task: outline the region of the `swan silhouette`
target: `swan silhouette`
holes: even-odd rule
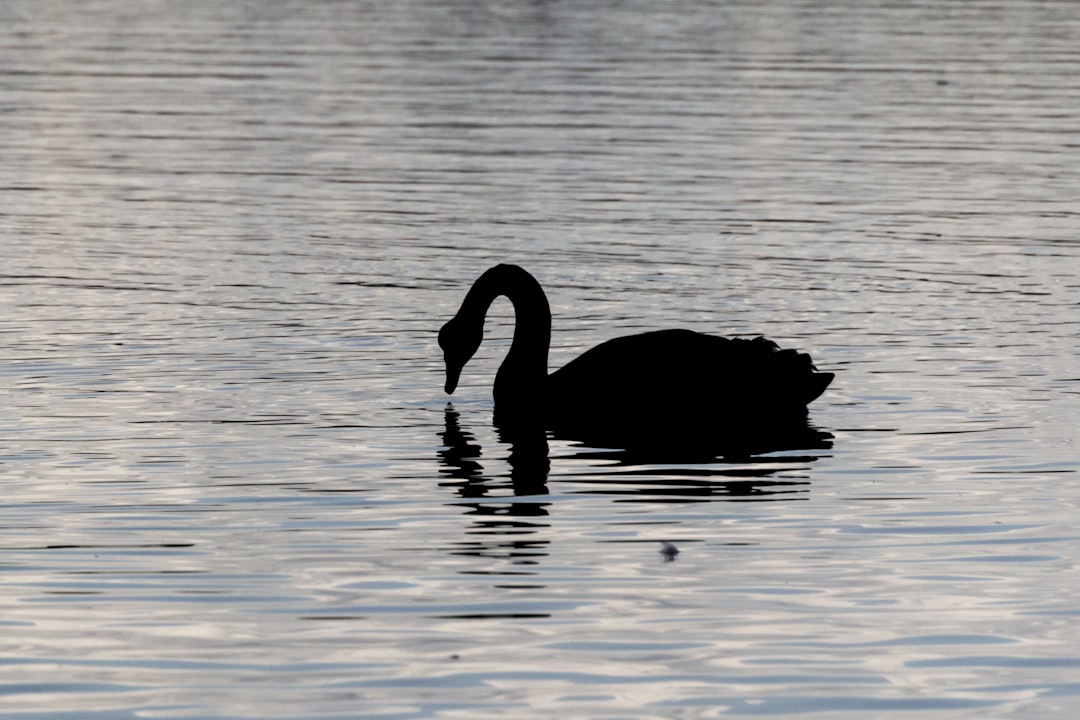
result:
[[[547,365],[551,331],[551,312],[545,293],[535,278],[521,267],[502,263],[484,272],[473,284],[456,315],[443,326],[438,336],[446,367],[445,392],[454,393],[464,367],[481,344],[486,313],[496,297],[507,296],[515,310],[515,326],[511,346],[497,372],[494,384],[495,424],[501,428],[538,427],[568,438],[675,437],[741,433],[751,427],[769,430],[801,424],[805,428],[808,404],[821,395],[835,375],[817,371],[808,355],[780,347],[766,338],[725,338],[681,329],[663,330],[615,338],[591,349],[549,375]]]

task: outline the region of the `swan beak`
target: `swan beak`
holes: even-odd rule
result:
[[[459,380],[462,367],[458,365],[453,365],[449,362],[446,363],[446,371],[445,392],[448,394],[453,394],[456,389]]]

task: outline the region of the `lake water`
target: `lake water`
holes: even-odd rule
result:
[[[0,4],[0,483],[0,715],[12,718],[703,718],[751,715],[914,718],[1071,718],[1080,706],[1080,132],[1080,6],[1068,1],[476,2],[10,2]],[[525,265],[547,289],[554,313],[552,367],[615,335],[668,327],[770,338],[808,352],[838,379],[810,411],[832,448],[790,450],[739,461],[635,464],[573,443],[551,441],[548,468],[515,466],[491,424],[490,384],[513,329],[509,303],[493,306],[487,340],[449,405],[435,335],[481,270],[501,261]]]

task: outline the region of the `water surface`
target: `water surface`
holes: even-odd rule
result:
[[[567,717],[699,718],[747,715],[1072,718],[1080,691],[1080,525],[1075,424],[1080,417],[1077,102],[1080,98],[1080,12],[1069,2],[977,2],[934,5],[883,2],[609,3],[501,2],[130,4],[8,2],[0,11],[0,223],[6,258],[0,273],[0,627],[0,692],[6,717],[138,718]],[[553,440],[546,465],[516,463],[491,425],[490,381],[512,333],[510,304],[493,307],[486,342],[448,405],[435,333],[480,271],[497,262],[519,262],[541,279],[554,309],[553,368],[611,336],[666,327],[768,337],[806,351],[838,379],[810,414],[832,443],[735,461],[634,463],[601,450]]]

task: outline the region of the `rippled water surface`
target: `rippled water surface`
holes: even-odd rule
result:
[[[1070,2],[423,2],[122,3],[9,1],[0,6],[0,483],[0,715],[23,718],[701,718],[745,715],[1072,718],[1080,704],[1080,453],[1080,277],[1080,7]],[[672,326],[743,336],[761,333],[809,353],[838,379],[810,412],[832,445],[715,462],[643,462],[556,440],[548,464],[516,462],[491,425],[490,385],[513,328],[509,303],[493,306],[486,341],[449,405],[435,335],[481,270],[500,261],[527,266],[547,289],[554,314],[552,367],[611,336]]]

